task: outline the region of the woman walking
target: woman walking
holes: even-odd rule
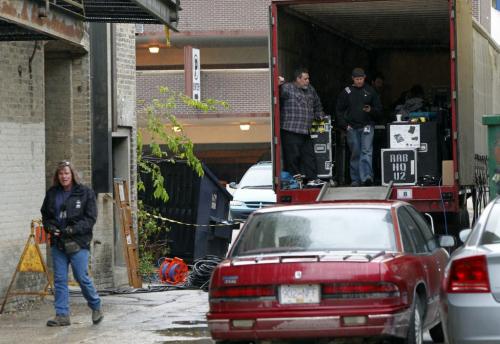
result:
[[[55,296],[55,307],[56,317],[47,321],[47,326],[66,326],[71,324],[70,319],[68,277],[68,267],[71,263],[74,278],[79,284],[83,295],[87,301],[88,306],[92,309],[92,322],[97,325],[103,318],[100,298],[88,274],[88,264],[90,252],[90,244],[92,237],[92,230],[97,218],[96,198],[93,190],[81,184],[78,175],[69,161],[63,161],[58,164],[53,177],[53,185],[47,192],[41,210],[44,228],[52,235],[50,240],[54,274]]]

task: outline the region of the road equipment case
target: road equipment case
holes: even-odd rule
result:
[[[333,166],[332,153],[333,146],[332,145],[332,126],[330,117],[326,117],[322,119],[313,121],[310,134],[313,144],[316,160],[318,178],[325,179],[331,179],[332,177]]]

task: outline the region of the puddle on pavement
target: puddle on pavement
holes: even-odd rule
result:
[[[171,341],[165,341],[164,344],[174,344],[181,343],[185,344],[188,343],[197,344],[214,343],[210,338],[210,334],[207,327],[175,327],[164,330],[155,331],[163,336],[170,337],[183,337],[194,338],[192,339],[179,339]],[[185,321],[181,323],[188,323],[186,324],[191,325],[196,322]],[[199,323],[204,323],[203,321]]]
[[[176,321],[172,322],[173,324],[182,325],[195,325],[206,324],[206,321],[198,320],[189,320],[187,321]]]
[[[162,343],[164,344],[213,344],[214,342],[210,339],[197,339],[193,340],[180,340],[168,341]]]

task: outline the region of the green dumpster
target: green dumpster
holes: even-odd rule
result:
[[[482,123],[488,126],[488,175],[492,176],[489,180],[489,193],[490,199],[494,199],[498,195],[500,195],[500,113],[495,115],[486,115],[482,117]]]

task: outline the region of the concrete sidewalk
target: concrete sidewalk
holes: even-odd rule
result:
[[[72,326],[52,328],[46,326],[46,321],[54,315],[52,303],[53,297],[47,297],[45,301],[35,303],[30,310],[0,315],[0,343],[10,344],[33,343],[107,343],[189,343],[204,344],[213,343],[207,329],[205,314],[208,310],[208,294],[200,290],[172,290],[160,292],[113,295],[103,297],[103,308],[105,315],[103,322],[94,326],[91,321],[91,311],[86,305],[84,298],[80,295],[71,295],[71,316]]]

